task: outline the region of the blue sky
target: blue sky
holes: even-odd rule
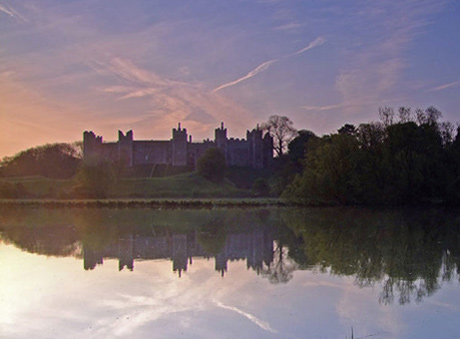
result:
[[[213,136],[213,130],[224,120],[231,136],[243,137],[246,130],[276,114],[289,116],[298,129],[309,129],[318,134],[331,133],[346,123],[358,124],[378,119],[378,107],[385,105],[397,107],[403,105],[425,108],[432,104],[443,112],[444,120],[460,122],[460,1],[423,0],[375,1],[219,0],[174,1],[64,0],[0,0],[0,157],[13,154],[25,148],[44,143],[81,140],[83,130],[91,130],[109,140],[115,140],[118,130],[134,129],[134,139],[168,139],[179,121],[196,140]]]

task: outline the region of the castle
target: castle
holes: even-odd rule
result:
[[[83,135],[83,159],[95,158],[118,162],[127,167],[151,165],[164,165],[195,168],[197,160],[210,148],[218,148],[223,152],[228,166],[237,166],[258,169],[268,168],[273,158],[273,139],[267,132],[263,136],[263,131],[257,127],[251,131],[247,131],[246,139],[227,138],[227,130],[222,122],[220,128],[215,129],[215,137],[214,142],[208,139],[201,142],[192,142],[192,136],[187,136],[187,130],[181,127],[180,122],[177,129],[172,129],[172,140],[133,140],[133,134],[132,129],[125,134],[119,130],[118,142],[103,142],[102,136],[97,136],[91,131],[85,131]]]
[[[189,266],[194,258],[215,258],[215,270],[223,275],[228,269],[228,261],[246,260],[247,268],[253,269],[257,274],[261,273],[264,267],[269,267],[274,260],[274,233],[262,228],[242,233],[231,233],[226,236],[225,242],[219,252],[214,254],[207,253],[200,244],[199,236],[200,231],[193,231],[185,233],[169,233],[165,235],[145,236],[134,234],[126,234],[99,250],[94,250],[83,245],[83,263],[85,271],[95,269],[97,265],[103,264],[104,258],[117,258],[119,262],[119,270],[126,268],[133,271],[135,260],[147,260],[170,259],[172,263],[172,268],[180,277],[182,272],[186,272]]]

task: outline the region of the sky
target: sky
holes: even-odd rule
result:
[[[424,108],[434,104],[443,114],[443,119],[457,124],[460,119],[460,0],[393,0],[383,1],[361,0],[212,0],[176,1],[142,0],[0,0],[0,159],[39,144],[80,141],[84,130],[91,130],[108,141],[116,140],[118,130],[134,130],[134,140],[171,139],[171,130],[180,122],[196,140],[214,137],[214,130],[224,121],[230,137],[245,137],[246,130],[268,120],[271,115],[284,115],[290,118],[297,129],[308,129],[320,135],[334,132],[346,123],[358,124],[378,120],[378,108],[382,106]]]

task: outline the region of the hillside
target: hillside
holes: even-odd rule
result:
[[[111,189],[108,198],[196,198],[231,197],[246,197],[250,196],[250,190],[240,189],[227,180],[219,184],[215,183],[204,178],[195,173],[186,173],[173,176],[160,178],[124,178],[118,179],[115,185]],[[76,198],[73,189],[76,186],[74,180],[70,179],[65,180],[51,179],[39,176],[23,177],[0,178],[0,198]]]

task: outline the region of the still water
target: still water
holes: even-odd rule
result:
[[[223,209],[201,210],[31,209],[1,210],[0,218],[0,337],[13,338],[343,338],[433,338],[460,338],[460,214],[441,210],[375,210],[329,208],[325,209]]]

